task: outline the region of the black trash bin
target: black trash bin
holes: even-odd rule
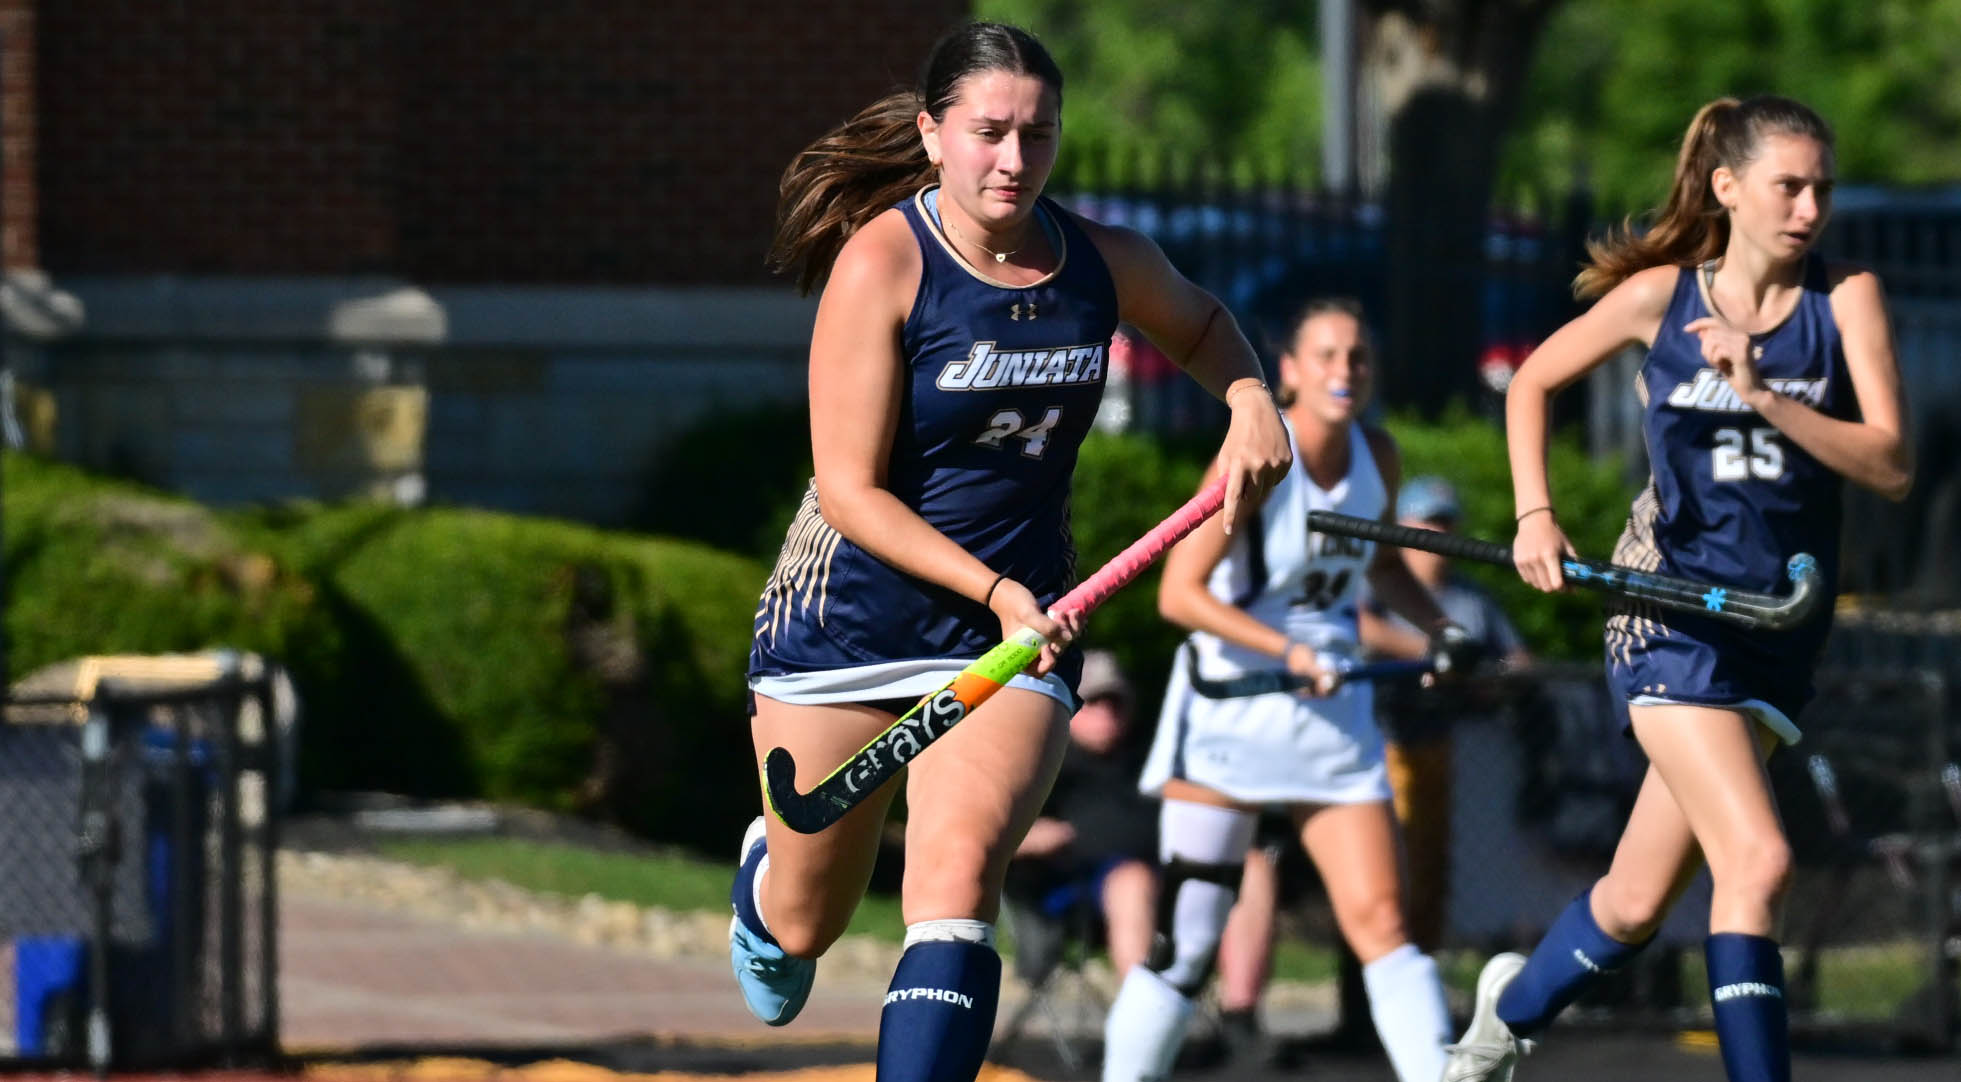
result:
[[[65,719],[49,723],[0,723],[0,939],[12,943],[14,1003],[13,1054],[21,1059],[79,1063],[85,1059],[86,1012],[90,1003],[88,945],[95,930],[92,860],[107,860],[109,880],[109,1017],[117,1065],[170,1062],[180,1057],[196,1028],[207,917],[206,855],[210,801],[217,780],[209,742],[194,739],[181,747],[174,729],[141,723],[122,729],[95,792],[85,782],[81,727]],[[90,855],[79,833],[90,802],[105,806],[112,829],[107,843]]]

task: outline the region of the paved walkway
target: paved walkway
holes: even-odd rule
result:
[[[720,961],[674,959],[581,945],[557,936],[460,930],[439,922],[343,901],[290,895],[282,897],[282,1024],[285,1047],[314,1063],[311,1072],[350,1082],[476,1082],[480,1079],[590,1079],[598,1068],[649,1075],[664,1082],[736,1076],[817,1082],[873,1082],[869,1064],[884,982],[820,978],[811,1002],[795,1025],[774,1031],[749,1019]],[[1723,1070],[1710,1040],[1576,1028],[1559,1034],[1519,1070],[1520,1081],[1582,1079],[1591,1082],[1722,1082]],[[1333,1049],[1311,1037],[1333,1021],[1304,1014],[1274,1020],[1284,1034],[1284,1064],[1266,1070],[1209,1066],[1196,1054],[1179,1073],[1180,1078],[1262,1082],[1311,1077],[1317,1082],[1394,1082],[1380,1052]],[[1952,1082],[1961,1076],[1961,1060],[1836,1057],[1810,1052],[1799,1057],[1795,1077],[1820,1082]],[[1068,1069],[1040,1033],[1022,1040],[1008,1060],[1017,1070],[990,1069],[983,1082],[1092,1078],[1093,1072]],[[1094,1033],[1084,1033],[1083,1050],[1094,1053]],[[319,1065],[327,1059],[357,1061],[356,1066]],[[470,1057],[410,1060],[433,1053]],[[1005,1021],[1015,1004],[1011,997],[1000,1013]]]
[[[281,898],[281,979],[282,1039],[290,1051],[349,1051],[382,1046],[574,1046],[627,1039],[754,1040],[774,1033],[747,1015],[726,964],[694,959],[663,959],[574,943],[552,935],[472,931],[352,903],[287,895]],[[799,1041],[864,1041],[874,1036],[883,984],[821,979],[793,1031]]]

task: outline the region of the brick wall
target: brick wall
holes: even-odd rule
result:
[[[395,274],[426,282],[761,284],[779,174],[795,149],[913,72],[933,38],[966,10],[957,0],[754,0],[708,5],[646,0],[418,0],[316,0],[306,3],[253,0],[0,0],[0,19],[39,17],[39,259],[54,273]],[[8,37],[8,106],[15,106],[12,36]]]
[[[36,266],[38,259],[36,227],[35,146],[34,1],[30,0],[0,0],[0,266],[11,268]]]

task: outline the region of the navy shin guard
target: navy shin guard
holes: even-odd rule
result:
[[[756,844],[745,854],[738,868],[731,887],[731,903],[735,913],[749,931],[772,946],[779,945],[765,924],[755,902],[756,878],[767,855],[766,846]]]
[[[1599,975],[1619,968],[1646,944],[1625,944],[1610,937],[1600,929],[1590,913],[1590,890],[1579,895],[1560,915],[1532,953],[1526,965],[1504,990],[1498,1004],[1498,1015],[1517,1037],[1533,1037],[1554,1019],[1560,1011],[1577,999]]]
[[[1791,1076],[1787,1011],[1782,962],[1777,943],[1765,937],[1735,933],[1717,933],[1705,940],[1705,952],[1715,1025],[1729,1082],[1788,1082]]]
[[[877,1078],[882,1082],[973,1082],[982,1066],[994,1026],[1001,979],[1001,958],[991,946],[978,943],[941,940],[915,943],[904,952],[894,974],[882,1011],[877,1050]]]

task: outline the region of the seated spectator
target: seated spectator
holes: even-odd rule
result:
[[[1050,928],[1014,927],[1018,953],[1058,949],[1070,912],[1079,905],[1090,904],[1101,926],[1112,966],[1120,975],[1142,960],[1149,947],[1154,924],[1157,813],[1154,802],[1139,794],[1135,785],[1142,754],[1132,738],[1135,692],[1109,651],[1088,650],[1078,691],[1084,704],[1070,722],[1070,742],[1058,776],[1040,816],[1027,833],[1008,872],[1007,894],[1016,907],[1052,919]],[[1037,942],[1046,934],[1052,943]]]
[[[1487,682],[1459,681],[1446,692],[1409,685],[1383,687],[1376,696],[1377,717],[1388,740],[1386,749],[1397,817],[1401,825],[1410,873],[1409,925],[1413,940],[1426,949],[1436,950],[1444,929],[1450,829],[1451,727],[1466,716],[1496,707],[1496,686]],[[1483,655],[1508,668],[1522,667],[1531,661],[1522,639],[1493,597],[1451,568],[1448,556],[1409,547],[1400,551],[1413,576],[1430,592],[1440,608],[1482,648]],[[1463,515],[1455,488],[1442,478],[1424,475],[1405,482],[1396,505],[1401,525],[1449,533],[1456,529]],[[1376,655],[1403,658],[1426,657],[1430,645],[1423,632],[1371,600],[1364,605],[1362,628],[1363,643]]]

